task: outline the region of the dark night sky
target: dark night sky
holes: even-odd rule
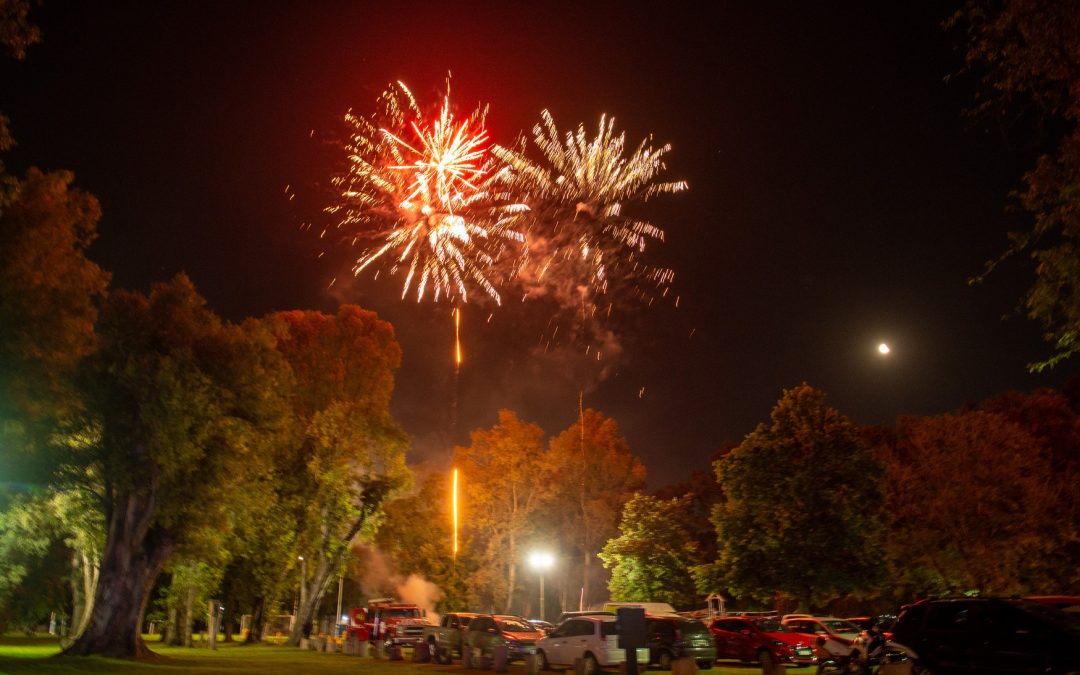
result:
[[[898,415],[940,413],[1003,391],[1061,385],[1076,367],[1036,377],[1024,365],[1047,354],[1037,327],[1016,313],[1030,270],[1016,262],[977,288],[965,282],[1003,248],[1005,232],[1024,220],[1005,205],[1032,153],[960,114],[973,98],[970,81],[944,81],[960,61],[940,23],[950,11],[938,3],[709,3],[709,9],[630,3],[566,5],[497,3],[66,3],[49,0],[34,12],[46,39],[23,62],[0,65],[0,109],[10,116],[19,146],[6,160],[14,168],[72,169],[78,185],[100,197],[104,214],[92,254],[122,287],[142,288],[186,270],[215,309],[232,319],[293,307],[332,310],[341,301],[357,302],[395,323],[404,354],[393,411],[416,440],[415,460],[446,461],[450,441],[465,442],[468,430],[494,423],[498,407],[510,407],[554,433],[574,423],[581,388],[587,404],[614,417],[649,470],[652,487],[683,479],[725,441],[737,441],[767,417],[782,389],[805,381],[826,391],[832,404],[860,423],[892,423]],[[425,101],[432,101],[450,70],[454,98],[466,111],[478,101],[490,103],[489,131],[505,143],[549,108],[564,129],[612,113],[634,143],[647,133],[672,146],[668,176],[688,180],[692,191],[650,206],[649,215],[668,232],[659,259],[676,269],[680,308],[641,308],[618,320],[621,358],[608,360],[605,373],[573,359],[533,353],[546,318],[513,301],[498,309],[469,305],[465,315],[466,361],[456,385],[451,371],[449,306],[420,306],[398,300],[400,280],[363,278],[327,293],[329,280],[347,272],[350,252],[335,246],[320,260],[321,243],[298,225],[329,223],[317,210],[341,153],[332,144],[346,109],[368,112],[385,84],[401,78]],[[873,351],[881,339],[895,347],[888,360]],[[287,201],[286,184],[300,196]]]

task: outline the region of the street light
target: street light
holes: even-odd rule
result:
[[[301,563],[300,590],[299,603],[300,607],[300,611],[304,611],[305,596],[306,562],[303,556],[298,556],[298,559]]]
[[[539,610],[539,618],[545,621],[544,600],[544,572],[552,567],[554,563],[554,558],[552,554],[548,552],[537,551],[530,554],[529,559],[529,565],[538,572],[539,578],[540,601]]]

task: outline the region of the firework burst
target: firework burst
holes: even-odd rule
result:
[[[483,128],[486,109],[480,107],[467,119],[455,121],[447,92],[435,122],[427,124],[411,92],[400,81],[381,95],[377,112],[368,117],[348,113],[344,119],[353,128],[347,145],[348,169],[333,181],[341,196],[327,211],[338,218],[337,225],[353,243],[364,247],[352,270],[357,275],[369,268],[388,269],[391,274],[404,272],[403,299],[414,289],[417,302],[430,290],[434,299],[455,297],[467,302],[470,288],[478,288],[497,302],[502,298],[489,276],[500,258],[519,258],[523,237],[513,226],[527,207],[498,200],[488,187],[504,178],[487,152],[487,135]]]
[[[524,141],[514,148],[494,147],[492,153],[509,167],[500,177],[515,191],[525,193],[532,210],[527,237],[530,261],[517,271],[522,282],[552,290],[580,304],[583,314],[596,306],[586,298],[591,288],[593,296],[610,292],[613,285],[633,285],[644,298],[666,293],[675,273],[670,269],[647,264],[643,258],[649,243],[664,241],[664,231],[647,221],[626,216],[623,207],[634,202],[644,202],[656,195],[686,190],[686,182],[659,182],[655,179],[665,169],[663,158],[671,147],[652,148],[647,137],[631,152],[627,153],[625,133],[616,133],[614,119],[602,116],[596,135],[591,137],[581,125],[572,133],[560,134],[551,115],[544,110],[541,123],[533,128],[532,143],[543,158],[543,164],[528,158]]]

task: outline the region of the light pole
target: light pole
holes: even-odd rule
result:
[[[554,558],[552,554],[548,552],[537,551],[530,554],[529,561],[529,565],[538,572],[539,580],[540,599],[539,610],[539,619],[546,620],[545,615],[544,572],[552,567],[554,563]]]
[[[304,611],[305,595],[306,567],[306,562],[303,556],[298,556],[298,559],[301,563],[300,588],[299,600],[300,612]]]

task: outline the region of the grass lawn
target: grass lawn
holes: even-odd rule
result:
[[[52,658],[60,650],[54,638],[0,638],[0,674],[35,673],[60,675],[70,673],[114,673],[121,675],[221,674],[226,675],[318,675],[334,673],[355,673],[363,675],[435,675],[466,672],[458,661],[453,665],[415,664],[409,661],[407,652],[405,661],[394,662],[366,657],[346,656],[339,653],[329,654],[277,646],[243,646],[236,644],[220,644],[216,652],[203,648],[164,647],[151,643],[151,649],[166,658],[152,662],[135,662],[94,657]],[[704,673],[711,675],[749,675],[762,672],[757,665],[724,664]],[[810,667],[788,670],[791,675],[809,675],[814,672]],[[510,669],[511,675],[524,675],[524,668],[516,663]]]

